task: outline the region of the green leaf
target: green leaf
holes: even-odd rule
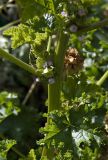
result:
[[[25,21],[32,18],[37,15],[38,16],[44,15],[43,14],[45,10],[44,9],[44,7],[42,3],[44,1],[41,0],[40,3],[37,3],[36,0],[17,0],[18,4],[19,4],[21,9],[22,9],[22,20]]]
[[[45,4],[44,0],[34,0],[39,4],[45,6]]]
[[[12,114],[13,114],[17,115],[20,110],[16,105],[15,102],[17,98],[17,95],[13,93],[3,92],[1,92],[0,95],[0,122],[1,122],[6,118]]]
[[[27,1],[23,0],[25,1],[21,0],[17,0],[17,1],[19,4],[22,10],[22,20],[25,21],[34,17],[35,16],[41,16],[46,13],[53,13],[54,15],[55,11],[54,8],[54,4],[52,0],[46,0],[48,1],[40,0],[30,0],[32,1],[26,0]]]
[[[54,4],[53,0],[47,0],[46,2],[45,0],[45,4],[46,6],[45,5],[47,12],[48,10],[48,14],[49,13],[55,14]]]
[[[21,158],[18,160],[36,160],[36,157],[34,149],[31,149],[27,157],[25,158]]]
[[[87,96],[84,92],[80,97],[77,97],[68,101],[67,99],[62,100],[62,111],[53,111],[48,114],[48,118],[50,119],[50,124],[46,125],[43,129],[39,130],[46,136],[37,143],[44,146],[46,146],[50,153],[52,149],[55,153],[55,159],[63,159],[68,151],[74,158],[78,160],[82,159],[86,160],[88,155],[91,160],[94,156],[94,160],[98,159],[97,158],[100,154],[99,152],[101,144],[102,144],[105,137],[103,136],[104,134],[103,129],[104,125],[103,124],[104,116],[106,112],[106,108],[102,108],[107,105],[107,101],[105,105],[105,96],[102,95],[102,91],[100,94],[98,91],[98,87],[97,90],[96,95],[94,98],[93,94],[89,94],[92,92],[90,91]]]
[[[81,0],[82,2],[83,3],[84,3],[89,6],[90,5],[96,5],[101,1],[99,0]]]
[[[46,43],[45,43],[47,39],[47,35],[46,31],[45,33],[39,33],[34,31],[36,30],[34,30],[30,27],[24,24],[21,24],[16,27],[13,27],[9,29],[4,32],[4,35],[11,36],[12,36],[12,48],[14,48],[14,49],[26,43],[28,43],[32,45],[35,50],[33,53],[35,52],[39,52],[42,53],[42,48],[46,47]]]
[[[12,48],[14,48],[14,49],[26,43],[32,43],[33,39],[35,39],[35,35],[36,36],[34,32],[34,30],[33,30],[29,27],[23,24],[18,25],[17,27],[13,27],[9,29],[4,32],[4,35],[11,36],[12,36],[11,40],[12,38]]]
[[[16,141],[14,140],[8,140],[8,139],[0,141],[0,160],[8,160],[6,159],[7,155],[7,154],[11,147],[16,144]]]
[[[45,31],[45,33],[38,33],[37,31],[36,35],[36,39],[35,37],[34,42],[32,46],[32,51],[34,52],[32,52],[36,57],[36,55],[40,57],[43,57],[46,50],[46,46],[48,35]]]

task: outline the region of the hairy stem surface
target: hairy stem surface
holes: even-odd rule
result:
[[[54,63],[55,65],[55,83],[53,84],[49,84],[48,87],[48,112],[52,111],[56,109],[60,109],[60,93],[61,87],[62,77],[63,71],[64,57],[68,42],[68,35],[62,32],[63,33],[60,33],[58,41],[56,50],[55,51]]]
[[[54,79],[55,77],[55,83],[53,84],[49,84],[48,87],[48,112],[52,111],[57,109],[58,110],[61,108],[60,99],[61,86],[62,80],[63,71],[64,59],[65,54],[68,42],[69,36],[63,32],[59,34],[59,37],[57,45],[55,52],[54,58],[55,72],[56,73]],[[45,156],[47,156],[49,160],[52,160],[54,155],[52,154],[54,154],[52,150],[45,147],[44,146],[42,154],[42,158]],[[48,125],[50,123],[50,119],[48,117],[47,122]]]

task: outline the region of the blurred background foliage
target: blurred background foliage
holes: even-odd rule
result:
[[[42,117],[42,112],[46,111],[46,108],[44,103],[47,96],[46,90],[43,84],[39,82],[37,82],[35,89],[25,105],[23,102],[30,87],[35,80],[37,78],[9,62],[4,59],[0,58],[0,93],[1,91],[0,98],[0,120],[2,116],[3,117],[1,122],[0,125],[0,137],[1,141],[5,136],[5,138],[14,139],[18,142],[16,146],[23,154],[27,154],[31,148],[36,148],[36,140],[37,140],[42,137],[39,133],[39,128],[44,125],[45,121]],[[13,54],[13,55],[26,62],[29,63],[29,46],[30,45],[26,44],[13,51],[11,48],[11,42],[9,38],[3,36],[3,32],[2,27],[7,24],[17,20],[19,19],[17,6],[14,0],[0,0],[0,28],[1,26],[0,33],[0,47]],[[19,156],[15,153],[15,151],[10,150],[8,154],[8,159],[11,160],[18,159]],[[10,97],[10,101],[8,101],[8,103],[5,102],[7,97],[12,95],[15,96],[14,104],[13,104],[9,104],[12,103],[13,97]],[[12,109],[16,103],[17,106],[19,111],[20,110],[17,115],[16,112],[12,110],[11,109],[11,105],[12,105]],[[6,110],[8,109],[8,113],[3,113],[2,115],[2,110]],[[6,108],[8,105],[10,109]]]
[[[38,77],[35,77],[2,58],[0,58],[0,141],[0,150],[4,139],[12,139],[16,140],[17,144],[12,140],[11,145],[15,145],[15,146],[22,154],[27,155],[31,148],[37,149],[36,141],[43,137],[39,132],[40,127],[44,126],[46,119],[41,116],[47,111],[47,107],[45,106],[45,102],[47,98],[47,90],[44,83],[38,81]],[[70,41],[70,46],[75,48],[83,55],[84,59],[84,67],[82,72],[79,77],[69,78],[64,84],[63,92],[65,97],[62,99],[68,98],[68,100],[73,98],[82,96],[82,93],[91,94],[95,97],[96,87],[90,86],[89,83],[95,83],[104,73],[108,68],[108,26],[106,26],[101,29],[95,30],[81,36],[72,35]],[[20,17],[19,14],[19,10],[15,0],[0,0],[0,47],[4,49],[25,62],[30,63],[29,50],[30,49],[28,43],[14,50],[11,49],[11,42],[10,38],[3,36],[4,26],[14,21],[16,25]],[[94,21],[92,22],[98,21],[94,17],[94,15],[100,19],[108,18],[108,0],[102,0],[100,4],[95,6],[89,7],[87,2],[88,15],[86,15]],[[106,106],[103,110],[104,115],[99,113],[101,122],[104,122],[105,114],[108,109],[108,80],[103,85],[103,90],[99,90],[102,95],[104,89],[104,94],[105,97],[103,101],[101,95],[99,95],[100,100],[99,103],[101,107],[105,99]],[[7,157],[8,160],[15,160],[19,159],[20,155],[15,149],[10,149],[6,140],[5,142],[7,150],[9,150]],[[101,156],[101,159],[103,160],[108,158],[107,139],[106,144],[102,145],[101,152],[105,157]],[[33,83],[35,84],[35,88],[27,101],[24,101],[28,92],[30,88]],[[107,138],[107,131],[103,128],[105,135]],[[5,158],[6,156],[4,152],[4,155],[0,155]],[[79,144],[83,147],[83,143],[83,142]],[[107,117],[105,122],[107,126]],[[75,92],[71,93],[72,90],[75,90]],[[90,159],[95,155],[91,155]],[[93,19],[91,18],[93,13]],[[78,101],[83,101],[82,99]],[[85,149],[89,152],[89,150]],[[33,151],[30,152],[33,153]]]

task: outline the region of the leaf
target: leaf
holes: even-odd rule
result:
[[[90,5],[96,5],[101,1],[99,0],[81,0],[82,2],[83,3],[84,3],[89,6]]]
[[[31,149],[27,157],[25,158],[21,158],[18,160],[36,160],[36,157],[34,149]]]
[[[20,110],[16,105],[15,102],[17,98],[17,95],[13,93],[3,92],[1,92],[0,95],[0,122],[1,122],[6,118],[12,114],[13,114],[17,115]]]
[[[39,130],[46,136],[37,143],[44,146],[46,146],[51,153],[51,149],[52,150],[54,151],[56,159],[58,158],[59,159],[63,159],[67,152],[68,150],[75,159],[79,160],[80,158],[86,160],[88,156],[91,160],[94,156],[94,160],[99,156],[99,152],[101,144],[102,144],[104,139],[103,137],[104,133],[102,129],[104,128],[103,124],[104,116],[106,112],[106,111],[105,107],[103,110],[103,106],[105,105],[105,96],[104,99],[102,94],[97,92],[96,98],[92,95],[83,93],[81,97],[77,97],[72,100],[68,101],[67,99],[62,102],[63,103],[63,107],[61,111],[53,111],[48,114],[48,118],[50,118],[50,124],[46,125],[43,129]],[[58,157],[59,154],[59,158]]]
[[[4,32],[4,35],[11,36],[12,36],[11,40],[12,38],[12,48],[14,48],[14,49],[26,43],[32,43],[32,39],[36,38],[35,37],[35,34],[33,30],[27,26],[23,24],[18,25],[17,27],[13,27],[9,29]]]
[[[44,62],[45,60],[44,59],[48,59],[47,58],[48,53],[46,51],[46,47],[48,35],[45,31],[45,33],[37,33],[39,32],[35,33],[35,37],[36,35],[35,39],[34,39],[32,44],[31,45],[31,54],[32,54],[36,57],[34,58],[40,57],[38,58],[43,58],[43,59]]]
[[[8,140],[8,139],[0,141],[0,160],[8,160],[6,159],[7,155],[7,154],[11,147],[16,144],[16,141],[14,140]]]
[[[33,29],[34,31],[39,32],[43,32],[44,31],[47,26],[48,28],[48,23],[45,18],[44,16],[38,17],[40,16],[34,16],[33,18],[26,21],[26,25]]]
[[[17,0],[17,1],[19,4],[22,10],[22,20],[25,21],[34,17],[35,16],[39,16],[43,15],[43,14],[45,10],[44,11],[44,6],[42,4],[43,1],[41,0],[40,3],[37,3],[36,0]]]
[[[34,0],[39,4],[45,6],[45,4],[44,0]]]
[[[55,14],[54,4],[53,0],[49,0],[45,1],[46,6],[45,4],[46,9],[48,12],[49,13]]]
[[[12,38],[11,37],[12,41],[12,48],[14,48],[14,49],[26,43],[32,44],[33,46],[34,48],[35,46],[36,51],[39,51],[37,52],[41,51],[42,46],[42,44],[44,48],[45,46],[44,42],[45,43],[47,39],[47,33],[39,33],[34,31],[36,30],[34,30],[30,27],[24,24],[21,24],[16,27],[13,27],[9,29],[4,32],[4,35],[11,36]]]
[[[55,13],[53,1],[51,0],[43,1],[45,0],[30,0],[32,1],[26,0],[27,1],[23,0],[25,1],[21,0],[17,0],[17,1],[22,9],[22,20],[25,21],[34,17],[34,16],[38,16],[40,17],[45,14],[48,13],[53,13],[53,14]]]

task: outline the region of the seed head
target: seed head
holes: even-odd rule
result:
[[[84,60],[79,54],[76,48],[69,48],[66,53],[64,61],[64,68],[65,70],[73,73],[74,71],[74,73],[80,71],[78,70],[82,69]]]

